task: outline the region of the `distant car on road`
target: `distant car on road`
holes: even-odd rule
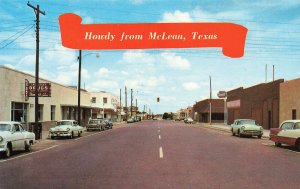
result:
[[[261,138],[263,134],[263,127],[258,125],[256,125],[255,120],[249,119],[236,119],[232,125],[231,123],[231,131],[233,136],[238,135],[239,137],[246,136],[256,136],[259,138]]]
[[[113,125],[112,121],[108,119],[104,119],[103,122],[105,123],[105,127],[108,129],[112,129]]]
[[[35,134],[31,132],[26,131],[21,124],[22,123],[10,121],[0,121],[0,150],[1,156],[8,157],[10,157],[13,151],[18,150],[22,150],[29,151],[31,150],[31,146],[34,144],[35,140]]]
[[[275,142],[275,146],[280,147],[282,143],[283,144],[286,144],[295,147],[297,151],[300,151],[300,120],[286,120],[281,124],[279,128],[271,128],[270,131],[270,140],[274,141]]]
[[[102,131],[105,130],[106,124],[103,120],[99,119],[93,119],[89,120],[89,121],[86,127],[87,131],[96,130]]]
[[[191,118],[189,117],[185,119],[184,122],[188,124],[191,124],[195,121]]]
[[[127,121],[127,123],[134,123],[135,122],[134,118],[129,118]]]
[[[62,121],[58,121],[55,127],[51,128],[50,128],[49,132],[49,136],[52,140],[53,139],[56,137],[66,137],[70,138],[70,139],[74,137],[74,136],[81,137],[83,132],[83,127],[79,125],[78,125],[77,121],[73,120],[60,120]]]

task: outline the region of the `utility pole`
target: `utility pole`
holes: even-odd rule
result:
[[[136,113],[138,111],[138,107],[137,100],[136,98]]]
[[[212,115],[211,117],[212,105],[212,91],[211,80],[211,76],[209,76],[210,80],[210,98],[209,111],[209,116],[210,126],[212,124],[211,119]]]
[[[267,63],[265,66],[265,83],[267,83]]]
[[[39,7],[39,5],[37,5],[37,7],[32,6],[28,1],[27,5],[34,10],[34,12],[36,16],[36,59],[35,76],[35,128],[38,128],[38,107],[39,105],[38,100],[38,96],[39,78],[39,28],[39,22],[40,22],[39,18],[39,14],[41,14],[45,15],[45,11],[41,11]]]
[[[128,118],[127,116],[129,115],[127,115],[128,113],[127,100],[127,88],[125,85],[125,103],[126,117],[126,122]]]
[[[120,121],[122,121],[122,89],[120,89]]]
[[[273,82],[274,80],[275,68],[273,64],[273,75],[272,73],[273,77]]]
[[[132,107],[133,100],[133,96],[132,92],[133,94],[133,89],[131,89],[131,108],[130,106],[131,112],[131,118],[132,116]]]
[[[81,96],[81,88],[80,90],[81,86],[81,68],[82,54],[82,50],[79,50],[79,54],[78,58],[79,62],[78,77],[78,89],[77,87],[78,93],[78,105],[77,110],[78,110],[77,114],[78,118],[76,119],[78,119],[78,123],[80,126],[81,118],[81,100],[80,102]]]

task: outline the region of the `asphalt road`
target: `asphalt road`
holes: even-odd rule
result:
[[[222,189],[247,188],[286,188],[300,188],[300,154],[285,148],[276,148],[270,141],[253,138],[242,138],[234,137],[227,133],[202,127],[198,125],[186,125],[182,122],[166,121],[146,121],[128,125],[124,125],[104,132],[89,133],[80,138],[65,140],[46,141],[36,145],[31,153],[18,153],[8,159],[0,159],[0,189],[24,188],[46,188],[89,188],[142,189],[153,188],[162,189],[175,188],[182,189],[189,188],[203,189],[218,188]]]

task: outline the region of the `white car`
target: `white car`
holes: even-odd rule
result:
[[[194,120],[191,118],[189,117],[184,120],[185,123],[190,124],[194,123]]]
[[[255,120],[249,119],[236,119],[232,125],[231,123],[231,131],[233,136],[238,135],[239,137],[246,136],[256,136],[259,138],[261,138],[263,134],[263,127],[255,123]]]
[[[5,156],[3,157],[7,157],[11,156],[12,152],[16,150],[22,150],[29,151],[31,150],[31,146],[34,144],[35,140],[35,134],[31,132],[26,131],[23,127],[19,122],[5,121],[0,121],[0,152]]]
[[[57,122],[56,127],[50,128],[49,132],[49,136],[52,140],[53,139],[56,137],[67,137],[71,139],[72,138],[76,136],[79,137],[81,137],[84,129],[83,127],[78,125],[76,120],[62,120]]]

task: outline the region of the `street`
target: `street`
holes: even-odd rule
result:
[[[101,188],[107,189],[118,188],[156,188],[160,189],[171,188],[181,189],[186,188],[229,188],[299,188],[300,182],[299,178],[300,172],[300,154],[283,148],[276,148],[269,140],[253,138],[241,138],[232,136],[228,133],[203,127],[198,124],[184,124],[183,122],[167,121],[146,121],[130,124],[124,124],[103,132],[90,132],[81,138],[48,140],[33,146],[33,150],[29,153],[21,152],[8,159],[0,159],[0,189],[17,188]]]

